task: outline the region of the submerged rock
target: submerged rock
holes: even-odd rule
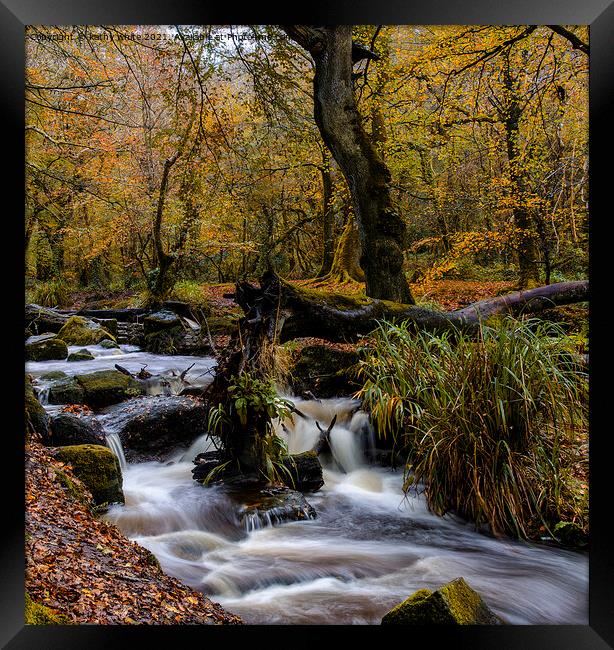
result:
[[[29,343],[26,342],[25,349],[25,356],[27,361],[65,360],[68,355],[68,348],[65,341],[57,337],[47,338]]]
[[[290,521],[299,521],[317,518],[316,511],[300,492],[287,488],[278,487],[259,490],[245,495],[239,493],[232,495],[234,499],[243,501],[238,513],[239,519],[247,531],[281,524]]]
[[[128,399],[144,393],[144,389],[140,383],[127,375],[116,370],[102,370],[86,374],[76,375],[75,379],[82,388],[84,403],[96,410]]]
[[[114,340],[114,336],[104,329],[97,323],[82,316],[71,316],[66,322],[59,332],[57,336],[70,345],[95,345],[106,339]]]
[[[121,440],[128,462],[151,460],[164,460],[173,449],[179,445],[188,446],[197,436],[205,433],[208,409],[202,402],[186,397],[173,397],[156,396],[130,400],[124,403],[104,409],[99,416],[100,421],[107,431],[118,433]]]
[[[479,594],[470,587],[461,576],[433,592],[428,589],[421,589],[385,614],[381,621],[382,625],[398,624],[403,625],[422,625],[426,624],[449,625],[497,625],[503,622],[484,602]]]
[[[92,444],[59,447],[54,452],[54,456],[59,460],[72,466],[74,475],[82,481],[90,491],[96,504],[124,503],[124,496],[122,490],[122,476],[119,461],[113,452],[105,446]]]
[[[45,444],[56,447],[61,446],[88,444],[94,444],[105,445],[105,434],[103,428],[95,418],[86,416],[81,416],[71,413],[60,413],[51,419],[49,426],[50,434]]]

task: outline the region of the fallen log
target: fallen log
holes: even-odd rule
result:
[[[311,450],[318,456],[326,447],[330,448],[330,440],[329,436],[335,424],[337,419],[337,415],[335,414],[328,428],[325,431],[316,420],[317,427],[320,432],[320,436]]]
[[[239,284],[236,296],[237,301],[244,310],[262,314],[261,306],[275,304],[278,314],[276,320],[277,334],[281,343],[295,338],[308,337],[321,338],[333,342],[354,341],[374,330],[379,321],[399,322],[406,321],[412,323],[417,328],[437,332],[459,329],[470,334],[476,333],[482,321],[499,314],[521,315],[534,314],[550,307],[589,301],[589,281],[558,283],[525,291],[519,291],[474,303],[462,309],[448,312],[440,312],[420,307],[387,301],[323,293],[295,286],[282,280],[270,270],[262,278],[259,289],[245,282]]]

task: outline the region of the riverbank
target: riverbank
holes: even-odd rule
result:
[[[26,591],[32,602],[45,608],[30,608],[31,624],[80,624],[215,625],[242,624],[240,618],[162,571],[157,560],[147,549],[128,539],[114,526],[96,517],[86,502],[77,498],[69,483],[79,485],[70,468],[54,459],[46,448],[32,440],[26,449]]]

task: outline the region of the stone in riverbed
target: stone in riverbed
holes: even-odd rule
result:
[[[79,350],[70,354],[67,359],[68,362],[84,361],[91,360],[95,358],[91,352],[84,348],[84,349]]]
[[[484,602],[478,593],[473,590],[462,577],[454,580],[432,593],[429,589],[421,589],[385,614],[381,621],[381,625],[422,625],[426,624],[449,625],[498,625],[504,623]]]
[[[292,477],[292,482],[284,476],[284,480],[288,485],[301,492],[314,492],[320,489],[324,484],[321,464],[316,453],[312,451],[306,451],[299,454],[290,455],[283,460],[284,464]]]
[[[72,377],[65,376],[64,377],[53,381],[49,388],[48,399],[48,403],[53,405],[70,404],[80,404],[84,403],[84,394],[83,387]]]
[[[103,348],[108,349],[118,349],[119,345],[115,342],[109,339],[104,339],[106,340],[101,341],[99,345]]]
[[[50,435],[45,444],[56,447],[63,446],[87,444],[92,444],[105,445],[105,434],[103,428],[97,420],[91,417],[85,416],[81,416],[71,413],[60,413],[51,419],[49,425]]]
[[[68,348],[66,342],[58,337],[47,338],[30,343],[26,343],[25,348],[26,361],[64,360],[68,355]]]
[[[35,395],[32,385],[26,375],[25,388],[25,409],[26,431],[28,436],[34,432],[44,439],[48,434],[48,423],[49,419],[45,410]]]
[[[307,501],[301,493],[287,488],[267,488],[243,495],[239,493],[232,498],[243,502],[238,513],[239,519],[248,531],[265,527],[277,525],[290,521],[299,521],[313,519],[317,517],[316,511]]]
[[[175,448],[182,445],[189,446],[197,436],[205,433],[208,409],[202,402],[188,397],[176,397],[153,396],[134,399],[102,410],[98,418],[106,430],[118,433],[123,445],[127,462],[137,462],[149,460],[166,460],[169,454]]]
[[[70,345],[95,345],[105,339],[115,340],[115,337],[104,329],[98,323],[81,316],[71,316],[66,322],[59,332],[57,336]]]
[[[82,388],[84,403],[96,410],[131,398],[144,393],[144,389],[138,381],[116,370],[102,370],[91,373],[76,375],[75,379]]]
[[[74,475],[82,481],[91,492],[95,503],[99,505],[105,503],[124,503],[124,496],[122,490],[122,476],[119,461],[113,452],[105,446],[92,444],[59,447],[54,452],[55,458],[72,466]]]

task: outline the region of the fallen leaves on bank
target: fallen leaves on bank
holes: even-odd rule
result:
[[[66,480],[60,480],[62,476],[77,484],[68,466],[56,461],[42,445],[32,441],[26,450],[26,590],[34,601],[64,615],[74,624],[161,624],[170,625],[193,624],[242,624],[241,619],[197,592],[162,572],[153,556],[148,550],[129,540],[114,526],[95,517],[87,506],[72,496]]]

